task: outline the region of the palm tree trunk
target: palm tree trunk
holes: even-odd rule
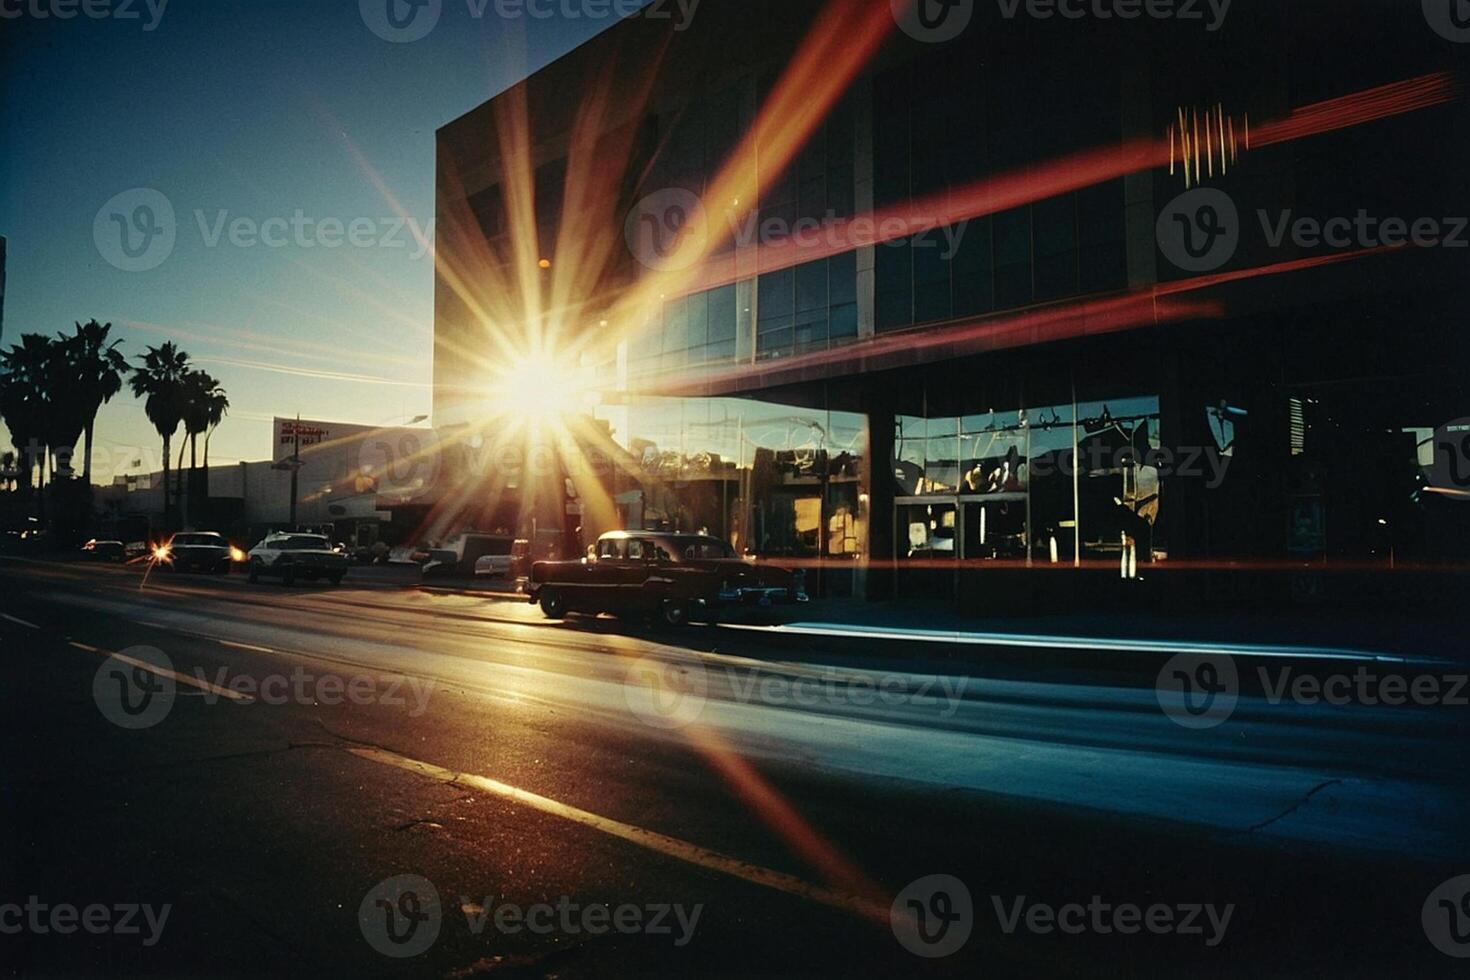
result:
[[[209,451],[210,441],[215,427],[211,426],[207,432],[204,446],[203,459],[203,493],[207,499],[209,495]]]
[[[169,511],[169,485],[170,463],[170,436],[163,436],[163,487],[164,495],[163,500],[165,517]]]
[[[95,417],[87,422],[84,432],[85,436],[85,454],[83,470],[83,478],[86,485],[91,487],[93,440]]]

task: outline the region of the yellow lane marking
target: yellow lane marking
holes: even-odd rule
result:
[[[161,676],[168,677],[176,681],[229,699],[238,703],[250,703],[255,700],[252,696],[215,685],[201,679],[185,675],[120,653],[108,651],[94,646],[70,640],[70,646],[78,649],[105,657],[109,657]]]
[[[876,901],[808,882],[794,876],[770,869],[682,840],[599,815],[487,777],[459,772],[376,748],[352,747],[349,752],[368,761],[401,769],[428,778],[469,787],[599,831],[672,858],[811,901],[886,923],[889,919],[889,908]]]
[[[28,628],[34,630],[40,630],[39,626],[20,618],[6,614],[0,612],[0,617],[8,621]]]

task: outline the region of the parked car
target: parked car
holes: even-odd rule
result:
[[[515,557],[515,548],[518,543],[514,538],[497,536],[484,539],[480,544],[483,550],[474,563],[474,574],[477,578],[486,577],[500,577],[511,578]]]
[[[803,572],[747,563],[724,541],[705,535],[658,532],[615,531],[602,536],[584,560],[535,562],[525,590],[530,602],[539,604],[547,618],[561,619],[571,612],[654,616],[667,625],[677,626],[727,605],[771,605],[807,602]]]
[[[444,579],[457,577],[460,573],[460,559],[457,552],[447,549],[430,549],[424,552],[425,558],[420,564],[422,579]]]
[[[329,580],[333,584],[340,584],[350,565],[350,558],[332,545],[330,539],[324,535],[277,532],[269,535],[249,552],[247,569],[249,581],[255,583],[263,576],[279,577],[285,585],[289,586],[299,579],[311,581],[321,579]]]
[[[227,539],[215,532],[187,532],[176,534],[157,550],[160,560],[160,566],[178,572],[196,571],[212,574],[229,574],[231,562],[231,547]]]
[[[125,559],[125,547],[121,541],[92,539],[85,543],[81,549],[82,558],[95,561],[121,562]]]

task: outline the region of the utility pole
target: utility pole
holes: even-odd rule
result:
[[[289,518],[290,530],[295,531],[297,524],[298,492],[298,477],[302,462],[300,456],[300,418],[299,413],[293,427],[293,453],[288,459],[273,465],[272,470],[288,470],[290,474],[290,501]]]

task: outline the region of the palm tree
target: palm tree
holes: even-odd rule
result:
[[[185,400],[183,421],[190,448],[189,496],[192,500],[196,494],[194,477],[197,469],[197,436],[207,432],[205,447],[205,477],[202,493],[207,498],[208,490],[208,437],[216,426],[222,421],[229,407],[228,397],[216,378],[203,371],[189,371],[184,378],[184,396]]]
[[[170,341],[158,347],[150,347],[140,357],[141,365],[133,369],[130,385],[135,396],[145,399],[145,413],[162,439],[163,455],[164,511],[169,512],[169,477],[172,439],[183,419],[185,409],[184,380],[190,369],[188,354],[180,350]]]
[[[83,476],[86,485],[90,486],[92,471],[92,453],[95,421],[99,409],[121,390],[123,378],[131,369],[122,353],[118,349],[121,339],[108,344],[108,336],[112,327],[110,323],[104,325],[93,319],[84,325],[77,322],[75,334],[69,337],[63,336],[61,342],[68,362],[67,371],[74,396],[75,414],[81,422],[85,436]]]
[[[0,357],[0,367],[5,372],[0,377],[0,412],[11,434],[11,441],[16,449],[22,489],[29,490],[34,486],[34,469],[41,466],[41,485],[44,485],[47,438],[50,425],[56,358],[52,338],[35,334],[21,336],[21,342]]]

